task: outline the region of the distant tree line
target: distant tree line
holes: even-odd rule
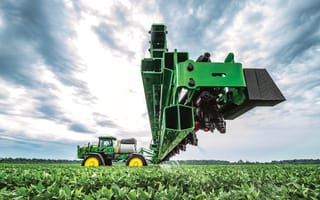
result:
[[[276,161],[272,161],[271,164],[320,164],[320,159],[294,159],[292,160],[286,160]]]
[[[59,164],[63,163],[68,164],[79,163],[82,161],[76,160],[66,160],[60,159],[62,160],[56,159],[47,159],[29,158],[12,158],[8,157],[10,158],[0,158],[0,163],[18,163],[25,164],[23,163],[40,164],[44,163],[47,164]]]
[[[266,162],[261,162],[255,161],[255,162],[239,160],[240,161],[233,162],[222,160],[178,160],[166,161],[163,163],[168,164],[177,164],[196,165],[226,165],[231,164],[229,165],[236,164],[320,164],[320,159],[295,159],[291,160],[285,160]]]

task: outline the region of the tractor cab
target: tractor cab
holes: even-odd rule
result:
[[[116,142],[116,138],[115,138],[111,136],[102,136],[98,138],[100,139],[99,140],[98,147],[99,151],[108,152],[114,152],[114,143]]]

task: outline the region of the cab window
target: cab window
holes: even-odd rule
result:
[[[105,147],[113,145],[111,144],[113,143],[109,140],[106,140],[102,141],[102,147]]]

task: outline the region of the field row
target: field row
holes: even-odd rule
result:
[[[0,164],[0,199],[109,199],[229,199],[320,199],[320,165],[215,165],[200,166],[180,165],[160,165],[137,168],[131,168],[124,166],[119,166],[92,168],[84,168],[77,165],[53,165],[29,164],[25,165],[13,164]]]

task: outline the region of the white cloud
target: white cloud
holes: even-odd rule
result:
[[[145,111],[145,106],[143,90],[140,74],[140,63],[146,50],[143,41],[147,44],[148,38],[147,30],[150,28],[151,22],[157,18],[162,19],[156,12],[150,17],[145,15],[143,4],[139,4],[131,5],[130,2],[113,3],[109,3],[101,5],[89,4],[88,8],[93,10],[97,14],[93,16],[91,12],[87,13],[83,13],[83,16],[76,26],[77,33],[77,37],[73,42],[77,49],[78,54],[81,56],[83,65],[87,66],[85,72],[76,75],[86,82],[93,96],[97,97],[97,102],[90,107],[95,112],[103,113],[111,117],[120,126],[124,129],[141,130],[145,130],[146,124],[142,116]],[[99,25],[101,23],[106,23],[111,26],[117,31],[113,39],[121,48],[135,53],[133,57],[127,57],[122,53],[107,47],[99,39],[92,27]],[[117,23],[117,21],[112,14],[116,5],[127,11],[125,18],[128,20],[125,25],[125,29]]]

